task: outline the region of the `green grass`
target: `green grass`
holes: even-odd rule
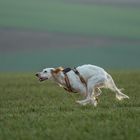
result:
[[[22,1],[12,0],[11,1],[7,0],[2,0],[0,3],[0,16],[1,18],[0,27],[12,27],[17,28],[28,29],[43,30],[51,32],[60,32],[81,34],[88,35],[104,36],[124,38],[135,39],[140,39],[140,17],[138,13],[140,13],[140,8],[128,7],[127,6],[123,7],[112,6],[102,5],[92,5],[72,4],[65,2],[61,0],[39,0],[41,1],[35,0],[26,0]]]
[[[55,83],[49,82],[39,83],[35,77],[34,73],[30,74],[0,73],[0,139],[3,140],[56,140],[125,140],[138,140],[140,135],[140,129],[139,125],[140,119],[140,96],[139,91],[140,75],[140,71],[117,71],[111,73],[117,84],[121,89],[121,87],[125,88],[124,94],[125,93],[130,96],[130,100],[126,100],[121,102],[117,101],[114,94],[108,90],[103,90],[103,93],[100,98],[99,105],[95,108],[90,105],[84,107],[76,104],[74,100],[82,99],[82,97],[78,95],[70,95],[65,91],[54,84]]]

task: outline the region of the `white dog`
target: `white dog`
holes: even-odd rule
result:
[[[92,105],[96,106],[98,102],[97,98],[101,93],[101,88],[108,88],[116,93],[116,97],[118,100],[122,100],[124,98],[129,98],[128,96],[122,93],[120,89],[117,88],[111,76],[103,69],[99,67],[92,65],[89,64],[87,65],[78,66],[77,68],[70,69],[72,68],[67,68],[65,69],[61,67],[57,68],[47,68],[42,71],[43,72],[39,72],[35,75],[40,79],[38,80],[43,81],[49,79],[54,81],[57,83],[66,90],[70,92],[76,92],[86,96],[86,98],[84,100],[78,101],[76,102],[82,105],[85,105],[89,103],[94,104]]]

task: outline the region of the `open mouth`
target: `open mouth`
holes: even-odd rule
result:
[[[39,80],[41,82],[48,79],[49,78],[44,78],[40,77]]]

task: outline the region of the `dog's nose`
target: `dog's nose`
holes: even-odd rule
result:
[[[39,75],[37,72],[36,74],[37,78]]]

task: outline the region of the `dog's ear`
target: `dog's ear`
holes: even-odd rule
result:
[[[55,68],[55,69],[51,71],[56,74],[59,73],[59,72],[64,70],[64,68],[62,67],[57,67],[59,68]]]

